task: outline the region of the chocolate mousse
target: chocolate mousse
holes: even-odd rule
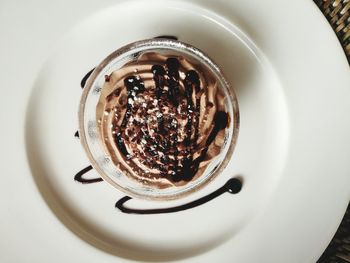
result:
[[[146,52],[105,77],[105,81],[96,110],[96,118],[99,125],[99,131],[105,148],[115,165],[126,175],[148,186],[159,188],[166,188],[172,186],[182,186],[202,175],[211,161],[220,153],[227,135],[230,117],[225,106],[225,96],[213,74],[203,66],[187,58],[152,52]]]

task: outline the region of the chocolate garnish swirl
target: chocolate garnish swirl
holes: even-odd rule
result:
[[[164,208],[146,209],[132,208],[125,206],[125,202],[126,203],[133,198],[125,196],[117,201],[115,205],[121,212],[129,214],[136,214],[143,215],[152,214],[156,214],[173,213],[191,209],[204,204],[210,201],[227,192],[231,194],[236,194],[240,192],[242,188],[242,181],[237,178],[231,178],[221,187],[207,195],[195,200],[188,203],[182,205]]]
[[[157,53],[150,52],[142,54],[136,61],[128,63],[120,69],[107,76],[96,111],[97,115],[97,120],[100,124],[100,133],[107,151],[116,165],[127,175],[146,184],[161,188],[183,185],[201,175],[211,160],[219,154],[223,145],[226,134],[226,129],[229,125],[230,117],[226,111],[224,102],[225,98],[214,77],[202,67],[181,57],[164,56]]]
[[[84,184],[89,184],[98,182],[102,182],[104,180],[100,177],[92,178],[85,178],[84,175],[88,172],[94,168],[90,165],[80,171],[74,176],[74,180]]]

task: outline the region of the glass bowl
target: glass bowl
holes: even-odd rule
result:
[[[115,51],[106,58],[97,66],[89,77],[85,85],[81,99],[79,111],[79,131],[81,142],[92,165],[102,178],[117,189],[122,191],[130,196],[144,199],[159,200],[171,200],[186,196],[202,188],[222,172],[231,158],[238,134],[239,124],[239,113],[237,100],[234,92],[224,77],[220,69],[208,56],[198,49],[188,44],[176,40],[166,39],[150,39],[135,42],[127,45]],[[121,68],[126,64],[136,60],[143,54],[148,52],[155,52],[166,56],[175,57],[180,57],[199,65],[204,70],[212,75],[216,79],[218,87],[224,96],[223,101],[230,120],[225,130],[225,134],[223,143],[219,153],[209,163],[203,173],[199,176],[195,177],[184,185],[161,188],[146,184],[129,176],[115,165],[111,157],[111,154],[107,151],[100,133],[98,117],[96,117],[97,111],[97,107],[106,79],[111,73]]]

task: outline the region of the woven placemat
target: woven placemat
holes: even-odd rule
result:
[[[313,0],[324,14],[330,23],[343,47],[350,65],[350,0]],[[350,263],[350,203],[345,215],[334,237],[325,251],[317,262],[320,263]]]

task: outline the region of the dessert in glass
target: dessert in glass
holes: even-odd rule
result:
[[[117,50],[107,57],[92,73],[86,83],[81,101],[79,113],[79,125],[81,141],[93,166],[106,181],[131,196],[148,199],[161,200],[175,199],[193,193],[208,183],[225,168],[231,157],[238,133],[239,121],[239,114],[236,96],[217,65],[205,54],[193,46],[172,39],[150,39],[132,43]]]

